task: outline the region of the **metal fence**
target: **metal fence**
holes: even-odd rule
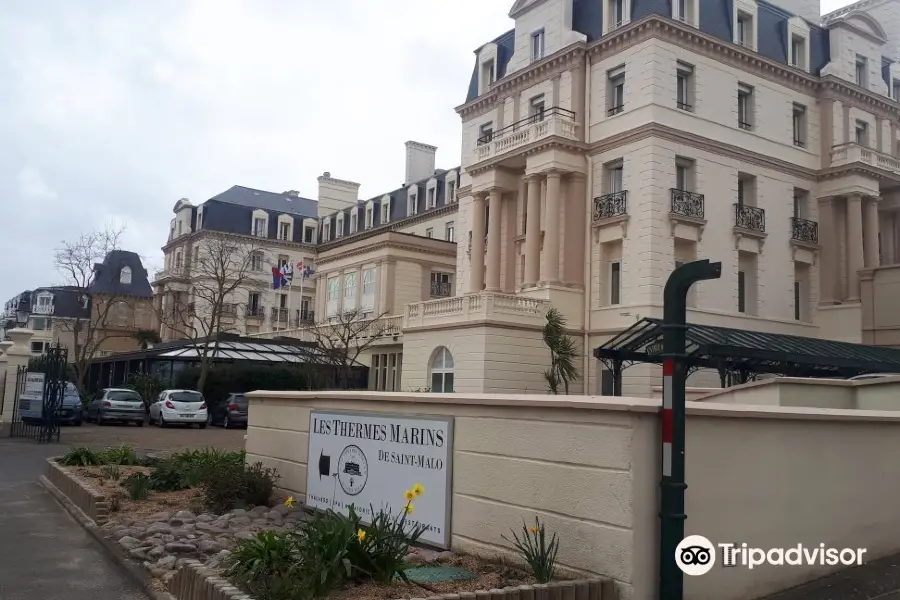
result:
[[[67,383],[67,349],[58,345],[49,348],[45,354],[31,361],[29,365],[18,368],[10,422],[10,437],[29,438],[41,443],[59,441],[60,435],[59,412],[62,407]]]

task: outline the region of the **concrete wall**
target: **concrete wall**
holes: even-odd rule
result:
[[[900,410],[900,376],[855,381],[803,378],[777,378],[749,383],[722,390],[712,390],[701,399],[706,402],[730,404],[780,406],[831,409],[847,409],[895,411]]]
[[[510,549],[502,535],[536,514],[561,537],[560,563],[567,568],[613,577],[624,600],[655,599],[658,523],[657,498],[659,470],[658,400],[572,396],[373,393],[258,392],[250,393],[252,407],[246,445],[249,461],[259,460],[280,470],[284,487],[303,499],[306,478],[309,411],[317,409],[455,416],[452,497],[452,546],[458,550],[495,555]],[[893,458],[900,449],[900,412],[887,412],[690,403],[688,409],[687,534],[701,534],[715,542],[747,542],[750,546],[764,548],[825,544],[836,547],[867,548],[869,560],[900,550],[895,534],[900,518],[895,499],[900,487],[900,467]],[[716,568],[704,577],[686,578],[686,599],[744,600],[792,586],[836,570],[834,566],[797,567]]]

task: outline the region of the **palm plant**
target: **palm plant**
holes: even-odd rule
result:
[[[544,377],[548,384],[549,391],[553,394],[558,394],[561,386],[567,396],[569,392],[569,383],[578,379],[579,375],[576,365],[578,353],[574,340],[565,334],[566,326],[566,318],[556,309],[551,307],[546,316],[547,321],[543,329],[543,341],[550,351],[551,355],[551,367],[543,373]]]
[[[133,335],[142,350],[147,350],[150,345],[160,343],[161,339],[157,331],[142,329],[133,333]]]

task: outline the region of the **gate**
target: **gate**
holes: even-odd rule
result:
[[[9,437],[29,438],[42,443],[60,440],[60,428],[58,413],[62,406],[67,383],[67,350],[57,344],[40,357],[32,360],[28,366],[19,367],[16,373],[16,381]]]

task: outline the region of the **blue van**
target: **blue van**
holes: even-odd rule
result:
[[[61,406],[57,411],[57,419],[59,423],[80,426],[83,420],[83,406],[81,397],[75,385],[71,382],[66,382],[66,385]],[[40,407],[36,406],[32,409],[22,406],[20,410],[20,415],[23,422],[39,422],[42,418]]]

